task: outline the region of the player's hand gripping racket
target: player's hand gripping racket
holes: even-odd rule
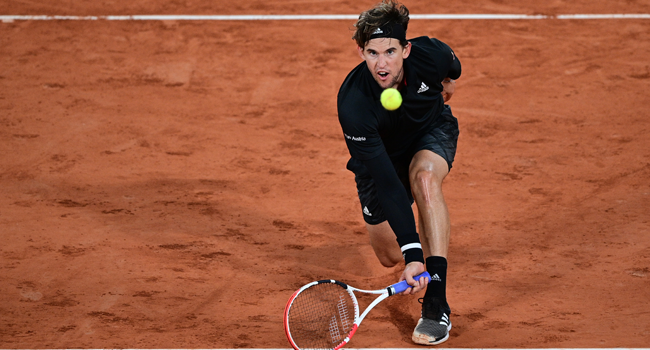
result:
[[[405,280],[383,289],[370,291],[358,289],[341,282],[333,280],[322,280],[310,283],[302,287],[293,294],[286,305],[284,313],[284,326],[287,337],[293,348],[297,350],[314,349],[339,349],[348,343],[362,321],[373,307],[388,297],[405,291],[411,287]],[[355,291],[357,292],[380,295],[360,314]],[[425,276],[430,282],[430,275],[426,272],[414,277],[416,281]]]

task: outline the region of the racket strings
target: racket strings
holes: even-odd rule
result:
[[[331,283],[319,283],[301,292],[292,303],[288,316],[289,326],[292,339],[300,349],[331,349],[342,342],[353,327],[355,315],[354,303],[348,292],[341,286]]]

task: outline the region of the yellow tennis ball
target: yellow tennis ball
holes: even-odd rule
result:
[[[381,103],[386,110],[392,111],[397,109],[401,106],[402,102],[402,97],[400,93],[397,89],[393,88],[386,88],[382,93],[380,99]]]

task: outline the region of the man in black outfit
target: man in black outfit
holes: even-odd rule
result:
[[[425,288],[421,316],[411,338],[418,344],[435,345],[447,340],[451,329],[450,310],[446,297],[447,257],[450,232],[449,214],[442,192],[442,182],[452,167],[459,133],[457,121],[445,103],[453,95],[455,83],[461,72],[460,62],[448,45],[436,39],[425,37],[406,40],[409,12],[407,8],[393,0],[385,0],[373,8],[360,14],[353,39],[357,42],[359,55],[364,61],[351,71],[341,86],[338,96],[338,109],[339,119],[351,157],[346,168],[354,173],[362,211],[372,246],[382,265],[392,267],[404,260],[406,264],[400,280],[407,280],[412,287],[404,293],[413,294]],[[397,88],[404,99],[398,110],[388,111],[380,104],[380,93],[387,88]],[[416,281],[413,277],[425,271],[425,267],[432,277],[428,286],[424,278]],[[412,205],[415,200],[418,211],[419,235],[416,227]]]

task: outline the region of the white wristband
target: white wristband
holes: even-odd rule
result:
[[[406,250],[413,249],[422,249],[421,243],[409,243],[411,244],[407,244],[401,247],[401,251],[403,254]]]

